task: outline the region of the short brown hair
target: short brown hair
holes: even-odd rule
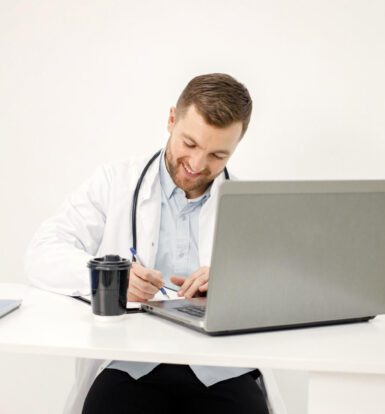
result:
[[[193,104],[196,109],[203,117],[208,124],[219,127],[226,127],[235,122],[242,121],[242,129],[241,138],[245,134],[250,120],[252,109],[252,100],[248,91],[245,86],[229,75],[220,73],[213,73],[195,77],[189,82],[178,99],[176,107],[176,116],[183,116],[186,110]]]

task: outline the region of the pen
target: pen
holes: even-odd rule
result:
[[[144,266],[143,262],[140,259],[136,251],[132,246],[130,249],[130,251],[131,253],[136,260],[140,265]],[[162,286],[160,289],[160,290],[163,295],[169,299],[170,299],[166,291]]]

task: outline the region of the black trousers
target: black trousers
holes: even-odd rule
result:
[[[269,414],[263,393],[255,381],[257,371],[223,381],[207,387],[199,381],[189,366],[183,365],[160,364],[153,371],[137,380],[135,380],[125,372],[113,369],[105,369],[95,380],[86,398],[83,408],[82,414],[177,414],[214,414],[251,414]]]

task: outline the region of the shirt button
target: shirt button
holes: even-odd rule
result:
[[[184,253],[179,253],[178,257],[181,258],[184,256]]]

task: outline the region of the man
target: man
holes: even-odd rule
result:
[[[146,266],[134,262],[130,272],[128,295],[129,301],[144,301],[152,299],[162,286],[178,290],[178,295],[188,298],[206,293],[209,285],[209,268],[212,244],[215,204],[218,187],[225,179],[223,170],[247,129],[252,111],[252,101],[246,88],[227,74],[208,74],[192,79],[181,94],[176,106],[171,108],[168,120],[169,138],[166,147],[152,164],[147,166],[148,160],[131,160],[123,164],[103,168],[69,199],[58,215],[44,223],[32,241],[27,253],[26,270],[32,282],[43,288],[70,295],[89,292],[86,264],[91,257],[111,253],[127,257],[133,237],[130,222],[131,205],[135,187],[144,168],[148,166],[139,193],[137,218],[138,236],[137,249]],[[195,412],[246,413],[267,414],[267,408],[264,396],[255,381],[259,374],[259,370],[232,368],[174,365],[112,361],[103,366],[92,385],[84,388],[87,393],[82,411],[84,414],[115,413]]]

